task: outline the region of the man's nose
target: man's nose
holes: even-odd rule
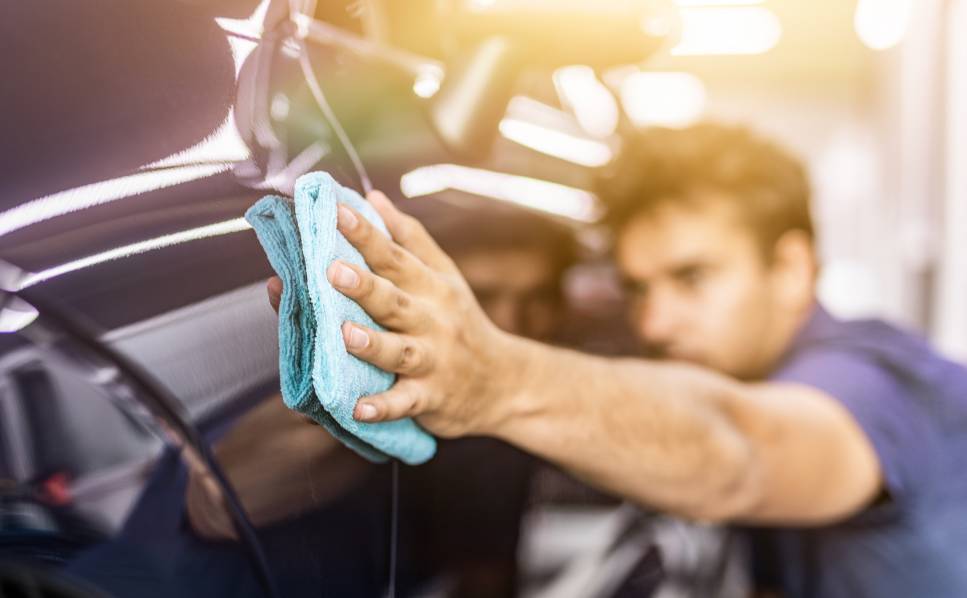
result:
[[[640,335],[647,345],[660,349],[672,343],[680,327],[680,307],[672,296],[666,293],[653,292],[644,300],[639,312],[639,319],[638,326]]]

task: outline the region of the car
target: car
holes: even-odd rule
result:
[[[418,26],[394,27],[395,45],[376,42],[378,25],[359,3],[334,2],[293,18],[289,2],[101,2],[15,3],[0,24],[5,78],[13,83],[2,91],[4,172],[0,200],[0,560],[4,585],[40,578],[69,595],[312,595],[367,596],[391,592],[431,595],[439,585],[433,565],[419,555],[420,529],[396,519],[391,468],[353,465],[361,473],[346,482],[334,460],[305,480],[324,485],[313,504],[262,525],[247,514],[244,501],[215,456],[214,443],[263,404],[279,405],[277,319],[266,300],[265,280],[273,273],[243,212],[266,193],[290,193],[297,174],[324,169],[348,187],[398,189],[402,175],[424,165],[477,160],[490,143],[520,67],[493,47],[499,19],[460,32],[471,66],[453,73],[444,86],[474,79],[491,83],[491,90],[474,105],[455,104],[448,88],[432,106],[427,98],[440,86],[446,55]],[[238,542],[207,536],[189,515],[191,488],[197,477],[206,485],[208,518],[223,521]],[[408,16],[435,15],[432,2],[419,2]],[[388,5],[397,21],[408,14]]]

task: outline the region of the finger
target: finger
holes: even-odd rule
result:
[[[340,204],[337,209],[337,221],[339,230],[360,253],[370,268],[378,274],[405,288],[425,286],[429,278],[429,270],[419,259],[384,234],[367,220],[350,207]]]
[[[394,240],[434,270],[444,272],[454,272],[456,268],[451,258],[444,252],[430,235],[420,221],[413,217],[400,211],[384,193],[375,190],[366,195],[368,199],[384,221]]]
[[[281,278],[274,276],[268,279],[266,287],[270,305],[278,313],[283,289]]]
[[[385,326],[394,330],[406,332],[418,332],[425,328],[428,316],[425,312],[421,311],[410,295],[387,280],[355,265],[337,260],[332,263],[327,271],[327,277],[336,289],[355,301],[375,320]]]
[[[342,328],[344,343],[350,353],[384,370],[408,376],[417,376],[425,374],[431,368],[430,357],[421,344],[411,337],[389,332],[379,332],[347,321]]]
[[[424,394],[420,385],[401,382],[385,392],[360,399],[357,403],[353,415],[356,420],[368,423],[396,420],[408,417],[416,417],[429,409],[429,402],[424,399]]]

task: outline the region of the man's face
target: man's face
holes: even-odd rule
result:
[[[469,283],[482,307],[493,322],[507,332],[545,341],[554,334],[560,322],[562,307],[560,299],[560,282],[551,257],[544,252],[526,249],[500,249],[468,253],[454,257],[457,265]]]
[[[618,265],[632,293],[632,320],[637,334],[655,357],[693,362],[740,378],[754,378],[763,375],[782,347],[776,347],[777,322],[788,322],[788,289],[783,289],[788,277],[779,276],[765,263],[750,231],[743,227],[726,203],[713,197],[692,203],[663,202],[652,211],[637,214],[620,232],[617,245]]]

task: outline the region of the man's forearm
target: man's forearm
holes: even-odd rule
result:
[[[695,518],[716,519],[740,513],[752,499],[754,469],[750,445],[729,418],[726,406],[739,385],[718,375],[693,366],[628,359],[607,359],[515,339],[513,351],[520,357],[518,371],[510,376],[518,390],[501,398],[490,433],[556,463],[590,483],[643,504]]]

